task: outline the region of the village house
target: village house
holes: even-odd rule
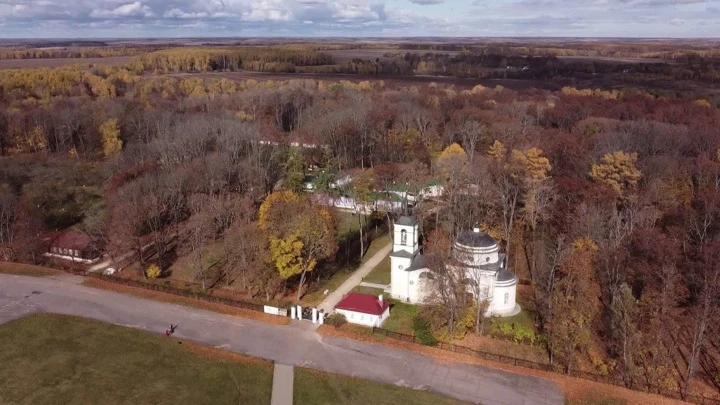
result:
[[[66,230],[55,235],[49,240],[48,249],[44,256],[80,263],[93,263],[99,260],[100,254],[92,238],[88,234],[73,230]]]
[[[335,307],[335,311],[345,316],[347,322],[370,327],[380,327],[390,314],[390,303],[383,299],[383,295],[377,296],[368,294],[354,293],[350,293],[343,298]]]

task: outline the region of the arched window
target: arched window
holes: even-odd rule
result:
[[[424,271],[419,275],[419,279],[435,280],[435,277],[432,272],[428,271]]]
[[[506,306],[509,302],[509,293],[505,293],[504,296],[504,303]]]
[[[402,231],[401,229],[401,245],[407,245],[407,232],[404,228]]]

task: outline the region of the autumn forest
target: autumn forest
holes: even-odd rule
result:
[[[387,189],[418,194],[429,185],[441,185],[443,194],[404,207],[420,218],[424,253],[440,262],[446,260],[452,237],[477,225],[500,241],[510,258],[508,266],[522,281],[517,293],[532,315],[534,348],[563,371],[581,370],[614,378],[629,388],[718,397],[720,382],[720,168],[720,52],[716,43],[690,48],[671,44],[573,43],[363,44],[321,43],[259,46],[93,45],[48,49],[8,46],[0,52],[0,260],[43,264],[49,236],[70,228],[91,236],[96,250],[118,261],[122,277],[220,293],[260,303],[301,302],[321,290],[334,275],[357,265],[372,242],[384,236],[403,210],[379,207],[367,215],[342,212],[322,203],[318,195],[349,196],[368,204],[387,197]],[[488,327],[458,281],[447,275],[442,297],[420,315],[435,338],[454,342]],[[1,69],[6,60],[23,60],[23,69]],[[72,59],[66,66],[44,67],[47,59]],[[106,65],[97,60],[120,57],[124,62]],[[316,179],[311,193],[306,185],[309,177]]]

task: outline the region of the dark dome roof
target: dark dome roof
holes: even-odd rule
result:
[[[466,231],[461,233],[457,236],[456,243],[466,246],[470,247],[479,248],[488,248],[497,245],[497,241],[486,233],[478,231]]]
[[[506,269],[502,269],[498,272],[497,277],[497,281],[501,282],[510,281],[516,278],[515,277],[515,276],[507,270]]]

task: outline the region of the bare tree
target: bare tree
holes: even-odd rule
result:
[[[462,143],[468,154],[470,162],[472,163],[477,144],[482,138],[488,136],[488,130],[486,125],[475,120],[468,120],[463,123],[458,130],[461,137]]]
[[[714,326],[718,321],[719,310],[720,284],[720,241],[716,238],[708,244],[706,248],[702,250],[702,259],[696,267],[697,288],[695,304],[689,309],[688,314],[692,322],[691,331],[690,353],[687,360],[688,364],[687,370],[682,388],[683,397],[687,397],[691,387],[691,382],[696,372],[701,352],[706,344],[708,336]]]

